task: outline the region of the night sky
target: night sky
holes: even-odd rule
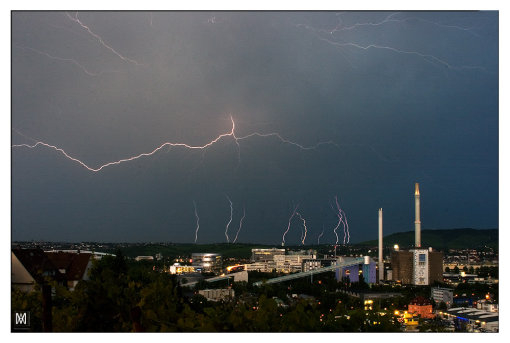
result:
[[[385,234],[414,230],[414,182],[420,182],[422,229],[498,228],[498,12],[18,12],[12,12],[12,240],[97,241],[120,242],[194,242],[196,235],[195,203],[200,222],[197,243],[227,242],[226,227],[230,219],[229,197],[233,204],[233,217],[227,233],[231,242],[235,237],[245,208],[245,216],[237,241],[280,245],[295,205],[307,224],[306,244],[324,243],[335,243],[336,210],[335,195],[348,220],[351,243],[377,238],[377,209],[383,207]],[[203,146],[223,134],[227,134],[205,149],[166,146],[151,155],[92,171],[49,146],[28,147],[39,141],[55,146],[92,169],[154,150],[166,142]],[[288,244],[301,244],[303,222],[295,215],[285,239]],[[338,229],[339,244],[345,240],[342,228]]]

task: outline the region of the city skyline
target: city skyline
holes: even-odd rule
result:
[[[498,12],[472,12],[12,12],[12,240],[225,242],[234,240],[279,245],[283,238],[291,244],[314,244],[320,238],[323,243],[344,243],[348,233],[353,243],[377,236],[377,209],[384,208],[385,234],[414,230],[414,182],[420,183],[422,230],[464,227],[498,228]],[[348,220],[348,226],[335,231],[340,218]]]

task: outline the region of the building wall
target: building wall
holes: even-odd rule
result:
[[[429,284],[431,284],[435,281],[439,282],[443,282],[443,254],[442,252],[432,251],[434,252],[429,252]]]
[[[246,271],[256,271],[269,273],[274,271],[276,268],[275,262],[271,261],[269,262],[257,262],[249,264],[245,264],[244,266]]]
[[[417,305],[409,304],[408,307],[408,312],[411,313],[419,315],[422,318],[434,318],[435,316],[433,313],[432,307],[431,303],[430,305]]]
[[[225,289],[211,289],[199,290],[199,294],[203,296],[209,301],[216,301],[232,299],[233,298],[235,294],[233,289],[229,288]]]
[[[219,272],[222,267],[222,257],[220,254],[210,253],[192,253],[192,266],[203,269],[201,271],[212,272]]]
[[[429,253],[428,249],[414,249],[410,251],[413,253],[413,285],[429,285]]]
[[[392,251],[391,256],[392,277],[394,281],[399,281],[403,284],[412,284],[413,278],[413,256],[412,252],[403,250],[401,251]]]
[[[371,284],[376,283],[376,269],[377,267],[375,262],[371,260],[369,264],[363,264],[363,273],[364,281],[367,283]]]
[[[276,264],[276,272],[284,272],[286,273],[291,272],[301,272],[303,267],[302,264],[304,259],[310,259],[314,257],[311,255],[274,255],[274,261]]]
[[[449,308],[452,306],[453,302],[453,289],[435,287],[431,289],[431,296],[438,305],[440,302],[444,302],[447,306]]]
[[[280,249],[274,248],[272,249],[252,249],[252,252],[251,261],[254,262],[273,261],[273,257],[277,255],[285,255],[285,249]]]
[[[354,266],[345,267],[337,269],[336,270],[336,278],[338,282],[342,281],[344,278],[348,278],[350,283],[359,282],[359,265],[352,265]]]

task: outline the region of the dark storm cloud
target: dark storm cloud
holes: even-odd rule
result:
[[[195,241],[194,200],[201,220],[198,242],[225,241],[225,227],[231,215],[227,196],[234,202],[234,218],[229,230],[235,233],[245,205],[247,213],[238,242],[279,243],[295,203],[309,226],[308,244],[326,227],[321,242],[334,242],[333,228],[338,220],[329,204],[337,194],[348,217],[353,241],[375,237],[376,209],[384,207],[386,233],[413,229],[413,182],[420,182],[422,193],[423,228],[498,227],[498,12],[361,12],[289,12],[80,12],[77,17],[72,12],[14,12],[12,19],[12,127],[26,136],[52,144],[95,168],[108,162],[147,152],[167,141],[202,145],[231,130],[230,113],[235,119],[237,137],[254,133],[279,132],[284,138],[306,146],[330,140],[336,143],[305,151],[271,137],[254,137],[240,141],[240,163],[236,144],[230,136],[204,151],[168,147],[151,156],[93,173],[48,148],[14,148],[12,174],[12,239],[131,241]],[[301,236],[301,223],[295,219],[285,241],[297,244]],[[13,144],[35,143],[13,130]]]

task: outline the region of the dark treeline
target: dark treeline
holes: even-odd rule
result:
[[[332,275],[326,275],[312,283],[306,279],[283,285],[270,285],[258,289],[245,282],[232,284],[237,296],[234,300],[222,302],[210,302],[193,290],[181,288],[174,276],[154,271],[143,264],[128,261],[119,252],[116,257],[106,257],[96,262],[90,273],[90,279],[79,283],[74,291],[69,291],[63,286],[53,283],[54,291],[52,302],[52,330],[62,332],[131,332],[135,331],[164,332],[255,332],[376,331],[382,332],[398,331],[399,327],[390,316],[380,316],[375,309],[367,314],[359,300],[334,291],[338,284]],[[41,290],[36,290],[28,294],[12,290],[12,309],[31,311],[31,331],[43,331],[43,312]],[[287,295],[288,293],[309,294],[315,298],[295,298],[289,303]]]

